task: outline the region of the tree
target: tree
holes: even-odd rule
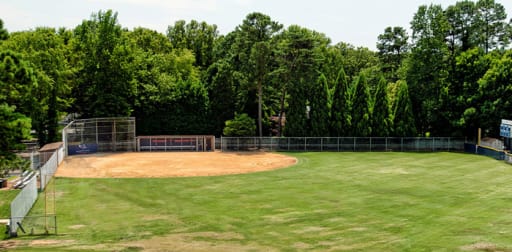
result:
[[[256,78],[256,86],[258,93],[257,95],[258,99],[258,129],[259,137],[263,136],[262,116],[263,96],[263,84],[268,78],[267,76],[270,70],[269,65],[271,61],[271,51],[270,46],[268,42],[258,42],[252,47],[251,54],[251,62],[254,66],[254,74]]]
[[[408,37],[407,33],[405,29],[401,27],[387,27],[384,33],[378,36],[377,48],[379,51],[379,56],[381,60],[382,64],[382,70],[390,79],[394,80],[398,78],[397,73],[396,73],[401,64],[403,60],[406,56],[408,51]]]
[[[171,53],[173,50],[173,46],[167,37],[160,33],[156,31],[144,28],[139,27],[130,32],[125,32],[132,46],[135,46],[141,50],[147,52],[154,54],[160,54]],[[176,46],[176,50],[179,51],[179,49],[186,49],[184,48],[177,48]]]
[[[358,137],[366,137],[370,136],[372,131],[371,124],[371,113],[370,109],[371,103],[371,99],[369,90],[365,74],[360,74],[354,81],[353,88],[353,92],[351,96],[352,114],[352,123],[351,132],[353,136]]]
[[[33,69],[28,62],[24,61],[21,55],[9,50],[0,52],[0,104],[6,103],[9,106],[13,106],[16,108],[16,112],[20,113],[26,116],[35,116],[32,114],[39,112],[36,104],[35,93],[37,86],[37,80]]]
[[[493,0],[480,0],[476,3],[477,13],[477,42],[485,51],[487,53],[491,50],[499,47],[504,48],[509,44],[507,36],[507,28],[505,8],[501,4],[497,3]]]
[[[399,137],[416,136],[416,130],[414,121],[414,117],[411,100],[410,101],[407,83],[404,81],[399,81],[394,85],[396,85],[397,93],[394,101],[392,107],[393,135]]]
[[[483,77],[489,68],[492,60],[495,57],[502,58],[498,53],[485,54],[484,49],[476,47],[461,53],[457,56],[455,72],[452,84],[452,106],[450,110],[454,115],[452,124],[455,132],[459,135],[468,136],[476,136],[480,123],[481,114],[480,109],[481,103],[488,99],[480,93],[478,81]]]
[[[137,130],[139,134],[186,134],[193,135],[210,133],[211,129],[208,125],[208,92],[206,87],[200,80],[199,68],[194,65],[196,59],[189,49],[172,49],[171,43],[163,34],[139,28],[131,32],[124,32],[129,39],[127,42],[130,54],[130,60],[126,62],[126,71],[130,73],[131,78],[130,82],[136,89],[137,96],[134,98],[133,113],[137,120]]]
[[[412,37],[413,43],[411,54],[406,63],[406,82],[408,83],[411,96],[412,105],[416,119],[416,124],[421,134],[425,134],[429,132],[432,134],[437,134],[442,130],[446,129],[447,119],[443,118],[442,112],[445,108],[441,98],[447,89],[448,69],[447,55],[449,55],[448,47],[445,40],[450,26],[440,5],[434,5],[426,6],[420,6],[411,23],[413,33]]]
[[[100,11],[96,14],[91,15],[91,20],[82,21],[82,24],[75,28],[75,34],[77,41],[75,50],[80,56],[81,66],[77,75],[79,76],[78,83],[74,90],[74,97],[76,97],[74,109],[84,117],[96,117],[129,116],[133,109],[131,105],[134,94],[135,88],[130,85],[130,74],[125,67],[126,65],[124,61],[129,59],[129,47],[125,46],[126,41],[122,36],[122,30],[117,20],[117,14],[109,10],[105,12]]]
[[[320,75],[317,81],[313,84],[309,93],[309,110],[310,132],[309,136],[314,137],[324,137],[329,135],[329,118],[328,95],[329,91],[326,77],[324,75]]]
[[[323,35],[299,26],[292,25],[277,37],[278,43],[276,55],[279,68],[273,73],[278,76],[281,81],[281,104],[280,115],[284,113],[285,98],[288,102],[288,106],[286,110],[286,125],[285,132],[287,136],[307,136],[310,134],[308,124],[307,112],[308,100],[308,94],[311,86],[317,80],[320,67],[318,60],[320,54],[319,49],[326,46],[330,41]]]
[[[232,65],[226,60],[219,60],[209,67],[207,74],[208,78],[206,81],[208,95],[210,102],[210,115],[211,127],[214,135],[219,136],[222,134],[225,125],[225,121],[234,117],[236,111],[240,111],[239,99],[237,95],[237,83],[239,83],[238,78],[240,75],[235,72]]]
[[[247,63],[245,71],[249,76],[249,85],[254,85],[257,91],[258,107],[257,115],[258,119],[258,129],[259,135],[261,138],[263,133],[262,124],[263,82],[268,78],[267,76],[271,71],[270,67],[271,59],[271,47],[270,43],[272,36],[282,28],[282,26],[276,22],[271,20],[270,17],[260,13],[250,13],[243,22],[237,29],[240,32],[241,42],[246,51],[245,53],[242,49],[240,56]]]
[[[225,127],[222,133],[226,136],[237,137],[241,137],[254,136],[256,129],[256,125],[254,119],[248,116],[248,115],[244,113],[242,114],[236,114],[234,119],[226,121],[225,123]]]
[[[373,68],[371,67],[379,66],[379,59],[378,54],[365,47],[357,47],[357,48],[350,44],[341,42],[333,46],[338,52],[342,59],[341,67],[343,67],[350,84],[356,78],[363,69]]]
[[[348,136],[350,132],[351,122],[352,116],[350,112],[350,108],[349,85],[347,76],[346,76],[343,68],[340,68],[336,80],[333,93],[331,113],[330,123],[331,125],[331,136],[336,137]]]
[[[374,95],[374,99],[371,124],[372,132],[372,136],[379,137],[385,137],[389,136],[392,125],[389,98],[387,92],[387,80],[381,77],[378,84],[376,91]]]
[[[5,40],[7,40],[9,38],[9,34],[7,30],[3,27],[4,24],[2,19],[0,19],[0,41]]]
[[[196,65],[205,70],[214,62],[214,48],[219,35],[216,25],[210,25],[205,22],[199,22],[195,20],[191,20],[188,24],[183,20],[179,20],[172,26],[168,26],[167,33],[168,38],[175,49],[189,49],[194,53]]]
[[[20,162],[18,157],[11,151],[23,149],[24,147],[20,140],[30,139],[31,123],[30,118],[26,116],[33,111],[35,102],[32,95],[32,91],[37,83],[32,70],[26,61],[22,60],[20,55],[10,51],[4,51],[0,53],[0,177],[3,177]]]
[[[512,101],[510,101],[510,97],[512,97],[512,72],[510,71],[512,68],[512,50],[508,50],[503,56],[493,58],[490,64],[490,67],[482,78],[478,81],[479,87],[479,91],[483,97],[480,110],[480,126],[485,132],[491,135],[498,136],[500,119],[509,118],[512,110]]]
[[[15,112],[15,107],[7,105],[6,103],[0,103],[0,178],[4,178],[8,175],[9,171],[21,168],[24,169],[28,168],[27,164],[11,151],[16,150],[23,149],[24,145],[20,142],[23,140],[30,139],[30,135],[31,123],[29,118],[20,113]]]
[[[449,6],[445,11],[447,19],[450,24],[449,34],[448,39],[449,46],[453,56],[459,51],[465,51],[477,45],[477,15],[477,9],[475,3],[471,1],[466,0],[458,2],[454,5]]]
[[[36,28],[35,30],[13,33],[8,40],[4,42],[3,47],[16,51],[22,54],[24,59],[29,62],[34,71],[34,75],[38,84],[33,93],[37,103],[37,110],[30,116],[32,119],[32,124],[37,133],[39,143],[42,145],[49,142],[54,142],[59,140],[60,134],[58,134],[58,122],[60,117],[70,106],[72,102],[71,92],[74,76],[74,69],[69,65],[68,59],[70,54],[70,46],[66,44],[62,35],[52,28]]]

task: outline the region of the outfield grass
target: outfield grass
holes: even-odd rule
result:
[[[512,251],[512,166],[485,157],[466,154],[441,153],[297,153],[298,165],[285,169],[267,172],[232,176],[156,179],[56,179],[59,236],[27,236],[16,239],[19,250],[43,251],[47,249],[68,251],[79,250],[130,251],[167,249],[181,251],[295,251],[299,250],[336,251]],[[33,214],[41,213],[43,208],[39,200]]]

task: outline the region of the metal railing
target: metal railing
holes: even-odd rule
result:
[[[221,150],[226,152],[233,151],[251,151],[255,150],[276,151],[308,151],[359,152],[387,151],[410,152],[425,152],[448,151],[464,151],[465,138],[433,137],[426,138],[412,137],[396,138],[390,137],[386,138],[382,137],[342,137],[338,138],[324,137],[289,137],[285,138],[267,137],[260,138],[258,137],[221,137]]]

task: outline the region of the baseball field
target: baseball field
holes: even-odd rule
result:
[[[116,176],[127,164],[113,160],[115,156],[69,159],[60,167],[55,182],[56,208],[58,219],[58,234],[46,236],[23,235],[19,238],[0,241],[0,250],[39,251],[512,251],[512,167],[502,162],[480,156],[455,153],[293,153],[286,155],[271,154],[286,161],[281,168],[275,166],[261,170],[250,170],[257,167],[276,162],[258,156],[267,154],[229,154],[242,157],[239,163],[221,158],[221,162],[231,171],[223,174],[204,167],[214,163],[208,155],[191,158],[205,163],[194,167],[180,163],[192,170],[204,170],[208,172],[189,175],[156,175],[160,169],[182,169],[175,165],[178,159],[155,162],[154,169],[147,169],[140,179],[134,172]],[[44,211],[42,193],[31,214],[38,215]],[[64,173],[64,169],[73,169],[84,174],[96,174],[87,178],[74,176]],[[103,162],[111,170],[100,176],[93,172]],[[151,162],[142,164],[131,160],[133,167],[151,166]],[[188,160],[184,153],[177,153]],[[242,167],[252,162],[247,169]],[[72,167],[63,168],[72,163]]]

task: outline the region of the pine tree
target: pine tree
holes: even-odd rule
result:
[[[397,94],[392,108],[393,112],[393,120],[394,130],[393,135],[401,137],[412,136],[416,136],[416,130],[413,112],[412,109],[412,104],[409,95],[408,86],[405,81],[398,81]]]
[[[309,101],[309,106],[310,110],[309,113],[310,127],[311,127],[309,136],[316,137],[323,137],[328,136],[329,132],[329,122],[328,99],[328,88],[327,81],[324,75],[321,75],[316,82],[311,88],[310,96]]]
[[[352,135],[355,137],[365,137],[370,136],[371,132],[371,128],[370,121],[371,117],[370,110],[370,94],[368,85],[366,80],[366,76],[362,73],[355,79],[354,88],[354,92],[352,98]]]
[[[343,68],[341,68],[338,74],[334,91],[332,103],[330,125],[330,135],[334,137],[340,137],[348,135],[350,126],[351,119],[348,93],[349,89],[348,81],[347,77]]]
[[[372,115],[372,136],[377,137],[385,137],[389,136],[391,125],[389,98],[387,92],[387,80],[381,77],[378,84],[377,88],[375,92],[373,108]]]

